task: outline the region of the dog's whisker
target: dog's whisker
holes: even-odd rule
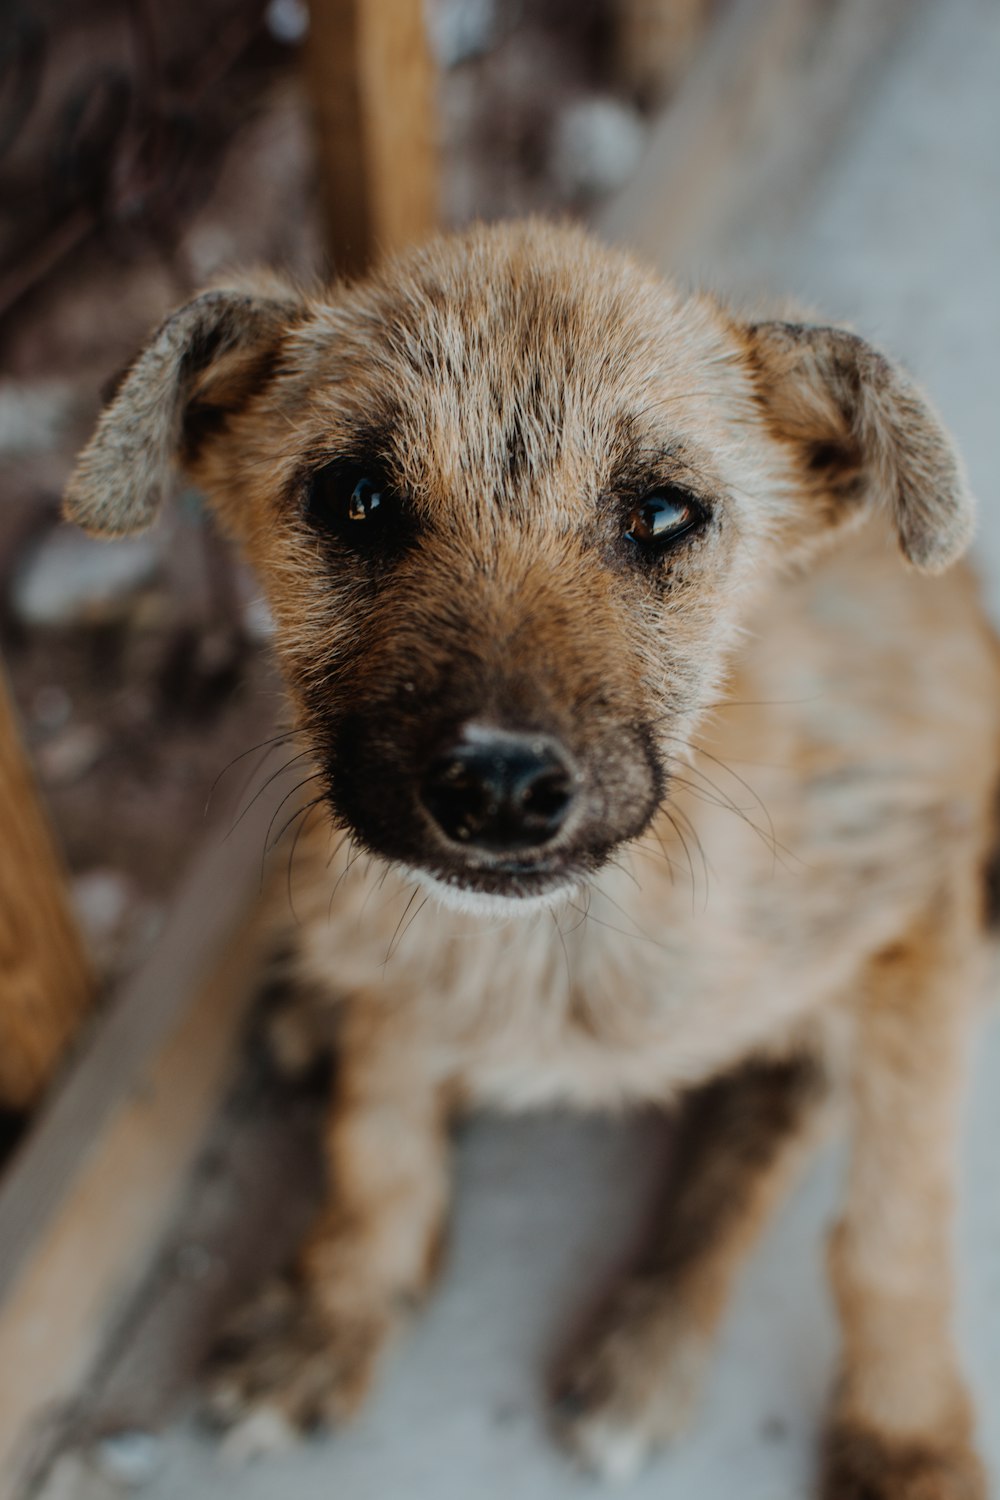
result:
[[[351,837],[350,831],[345,829],[335,843],[325,863],[325,867],[328,871],[333,864],[344,845]]]
[[[612,930],[616,930],[623,936],[627,938],[636,938],[650,943],[657,948],[662,948],[662,944],[641,928],[634,917],[614,898],[607,891],[604,887],[591,881],[595,896],[599,899],[605,901],[622,915],[627,922],[631,923],[634,930],[631,934],[620,929],[612,927],[612,924],[604,923]],[[600,918],[596,917],[591,909],[588,917],[589,921],[601,922]]]
[[[267,857],[275,847],[296,817],[310,804],[305,804],[297,809],[283,826],[276,839],[272,840],[271,836],[276,821],[287,802],[311,782],[320,779],[320,774],[314,772],[293,787],[286,793],[272,813],[264,838],[261,859],[261,885],[263,889],[264,868]]]
[[[329,924],[332,920],[335,902],[341,885],[344,880],[350,866],[351,841],[348,845],[348,858],[345,863],[345,867],[337,878],[332,887],[328,903],[327,912],[327,923]]]
[[[418,906],[409,919],[400,936],[399,943],[401,945],[405,939],[407,934],[422,912],[430,899],[430,893],[427,892]]]
[[[704,904],[707,909],[711,881],[714,877],[714,873],[702,840],[696,824],[684,809],[678,806],[671,806],[669,810],[672,820],[680,820],[687,829],[698,852],[702,866],[704,878]]]
[[[348,840],[348,853],[344,867],[333,886],[328,906],[327,920],[331,920],[335,900],[342,884],[349,875],[356,862],[363,852],[362,847],[352,832]]]
[[[682,829],[674,814],[674,809],[666,808],[663,813],[666,820],[670,825],[681,845],[688,863],[691,891],[692,916],[696,913],[697,899],[697,882],[692,854]],[[707,870],[705,876],[706,901],[707,899]],[[702,851],[703,870],[705,865],[703,850]],[[699,850],[701,848],[699,839]]]
[[[287,865],[286,879],[288,902],[296,925],[302,926],[295,910],[292,887],[292,873],[295,856],[299,840],[313,813],[324,804],[325,798],[321,795],[305,805],[303,811],[305,815],[297,828],[291,844]]]
[[[379,894],[383,891],[390,869],[389,864],[384,864],[381,874],[377,880],[369,882],[368,889],[358,915],[359,922],[362,920],[373,896]],[[377,909],[381,912],[387,908],[393,900],[398,898],[398,892],[393,891],[387,901]]]
[[[420,886],[414,883],[412,891],[390,941],[382,965],[383,970],[389,962],[394,950],[395,944],[407,915],[420,892]]]
[[[657,948],[662,948],[662,944],[659,943],[649,935],[638,929],[630,932],[603,918],[595,915],[591,906],[586,913],[586,924],[594,924],[619,936],[630,942],[637,941],[650,943]],[[605,892],[598,888],[595,893],[600,897],[608,899]],[[631,920],[623,909],[619,907],[626,919]],[[568,900],[567,904],[571,905],[576,910],[581,910]]]
[[[636,839],[632,846],[637,854],[651,862],[663,864],[667,869],[671,886],[675,885],[676,878],[686,874],[669,853],[663,839],[655,830],[651,828],[649,836],[655,837],[657,848],[652,848],[646,839]],[[687,880],[691,883],[691,871],[690,858],[688,861]]]
[[[618,870],[639,890],[641,890],[641,884],[634,871],[625,865],[622,854],[618,854],[610,857],[607,861],[607,866]]]
[[[302,750],[285,762],[272,773],[267,778],[251,799],[241,810],[226,835],[224,841],[229,839],[259,799],[273,783],[288,771],[297,762],[309,756],[311,752],[307,750]]]
[[[671,777],[677,784],[686,786],[692,795],[711,802],[713,792],[719,801],[715,804],[734,813],[765,844],[775,864],[780,863],[785,868],[784,859],[788,859],[801,867],[802,861],[778,840],[773,820],[768,808],[754,788],[729,765],[700,746],[696,746],[696,753],[704,756],[733,778],[753,799],[753,806],[761,809],[768,826],[763,829],[750,815],[751,809],[744,809],[715,782],[703,768],[699,767],[690,759],[671,756],[688,772],[699,777],[708,789],[709,793],[694,787],[671,771]]]
[[[570,937],[585,927],[586,923],[587,914],[586,910],[582,909],[570,900],[567,900],[567,906],[571,909],[579,913],[578,919],[568,931]],[[584,887],[589,899],[589,885]]]
[[[571,987],[572,983],[569,953],[564,933],[559,923],[557,913],[551,907],[548,913],[552,921],[559,939],[564,959],[567,987]]]
[[[207,816],[214,796],[222,780],[236,765],[257,751],[267,750],[260,764],[263,764],[276,747],[286,742],[293,737],[293,731],[286,731],[262,741],[241,752],[227,763],[218,773],[212,783],[206,799],[203,816]],[[260,767],[259,764],[251,773],[250,781]],[[240,801],[246,789],[247,782],[240,793]]]

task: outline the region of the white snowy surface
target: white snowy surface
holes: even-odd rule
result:
[[[652,1174],[649,1125],[550,1119],[474,1125],[459,1148],[456,1218],[450,1259],[436,1300],[393,1360],[378,1397],[356,1429],[237,1471],[192,1427],[181,1424],[165,1436],[156,1476],[142,1488],[144,1500],[484,1500],[583,1500],[601,1489],[573,1472],[549,1439],[544,1422],[545,1379],[562,1339],[629,1240]],[[833,317],[845,318],[903,358],[931,391],[962,444],[983,508],[981,550],[1000,619],[1000,487],[995,476],[1000,432],[1000,7],[992,0],[953,0],[929,6],[803,205],[798,229],[769,244],[766,224],[748,244],[731,246],[732,279],[804,295]],[[775,1224],[747,1271],[728,1319],[706,1402],[694,1432],[629,1488],[636,1500],[801,1500],[809,1493],[815,1435],[831,1370],[835,1334],[822,1272],[822,1235],[834,1202],[839,1159],[828,1155]],[[962,1224],[961,1328],[980,1404],[983,1448],[1000,1487],[1000,1192],[996,1164],[1000,1127],[1000,1023],[994,1015],[984,1027],[969,1125]]]

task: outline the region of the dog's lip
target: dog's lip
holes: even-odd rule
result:
[[[466,870],[444,870],[428,867],[427,872],[442,882],[462,889],[499,894],[537,894],[551,887],[564,884],[574,876],[572,870],[556,868],[543,869],[527,864],[510,864],[485,868],[477,867]]]
[[[477,916],[533,915],[571,897],[578,888],[581,876],[570,869],[540,873],[536,869],[529,874],[511,875],[502,881],[468,877],[482,872],[459,872],[426,866],[403,865],[402,874],[430,891],[446,907]]]
[[[570,864],[560,861],[496,859],[489,862],[442,866],[432,861],[414,863],[411,867],[416,874],[422,874],[441,884],[469,893],[509,897],[513,899],[530,899],[573,884],[580,878],[580,872]]]
[[[537,880],[545,882],[563,882],[579,873],[567,848],[568,839],[561,835],[547,845],[510,852],[458,843],[441,835],[439,830],[432,828],[424,847],[412,862],[439,880],[467,885],[470,889],[477,888],[475,882],[497,878]]]
[[[557,862],[528,859],[513,859],[500,857],[489,862],[470,864],[466,867],[469,873],[474,875],[501,876],[558,877],[565,873],[564,867]]]

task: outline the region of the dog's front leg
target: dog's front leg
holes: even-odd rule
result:
[[[986,1500],[985,1479],[972,1446],[970,1402],[959,1369],[951,1331],[953,1196],[958,1118],[965,1045],[983,945],[969,924],[944,930],[931,916],[923,931],[879,957],[860,1000],[853,1086],[853,1145],[847,1204],[831,1246],[831,1272],[843,1333],[842,1369],[827,1441],[822,1489],[823,1500]]]
[[[353,1416],[369,1392],[382,1355],[407,1313],[427,1289],[437,1263],[448,1199],[447,1121],[443,1093],[398,1028],[370,1025],[363,1002],[352,999],[339,1044],[336,1088],[325,1139],[330,1197],[292,1276],[269,1287],[233,1324],[221,1349],[212,1398],[213,1410],[229,1425],[257,1417],[293,1430],[338,1423]]]
[[[674,1172],[643,1258],[613,1289],[560,1379],[556,1413],[563,1438],[587,1466],[611,1477],[628,1477],[654,1449],[682,1431],[700,1394],[703,1374],[734,1278],[757,1235],[821,1135],[827,1094],[824,1070],[817,1059],[804,1055],[783,1061],[750,1061],[734,1072],[694,1091],[682,1106],[676,1134]]]

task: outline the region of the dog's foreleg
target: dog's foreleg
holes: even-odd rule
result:
[[[437,1264],[448,1200],[447,1122],[444,1097],[402,1035],[361,1024],[354,1027],[349,1017],[340,1035],[336,1090],[325,1139],[330,1198],[291,1278],[272,1286],[234,1324],[222,1350],[213,1399],[215,1411],[230,1424],[264,1411],[292,1429],[339,1422],[353,1415],[369,1392],[383,1352],[408,1311],[424,1294]],[[363,1018],[364,1005],[351,1001]]]
[[[556,1414],[565,1437],[587,1466],[613,1477],[625,1477],[637,1468],[651,1449],[673,1438],[684,1427],[699,1393],[702,1374],[736,1272],[773,1207],[779,1202],[819,1133],[826,1091],[822,1068],[808,1057],[785,1061],[753,1063],[694,1092],[683,1106],[677,1130],[674,1175],[646,1254],[613,1291],[560,1384]]]
[[[843,1333],[842,1367],[828,1438],[822,1494],[830,1500],[985,1500],[985,1482],[971,1443],[971,1408],[958,1365],[951,1329],[953,1200],[960,1094],[972,1000],[981,975],[982,943],[973,930],[944,913],[930,917],[922,930],[878,958],[860,999],[853,1085],[853,1152],[846,1208],[831,1245],[831,1272]]]

